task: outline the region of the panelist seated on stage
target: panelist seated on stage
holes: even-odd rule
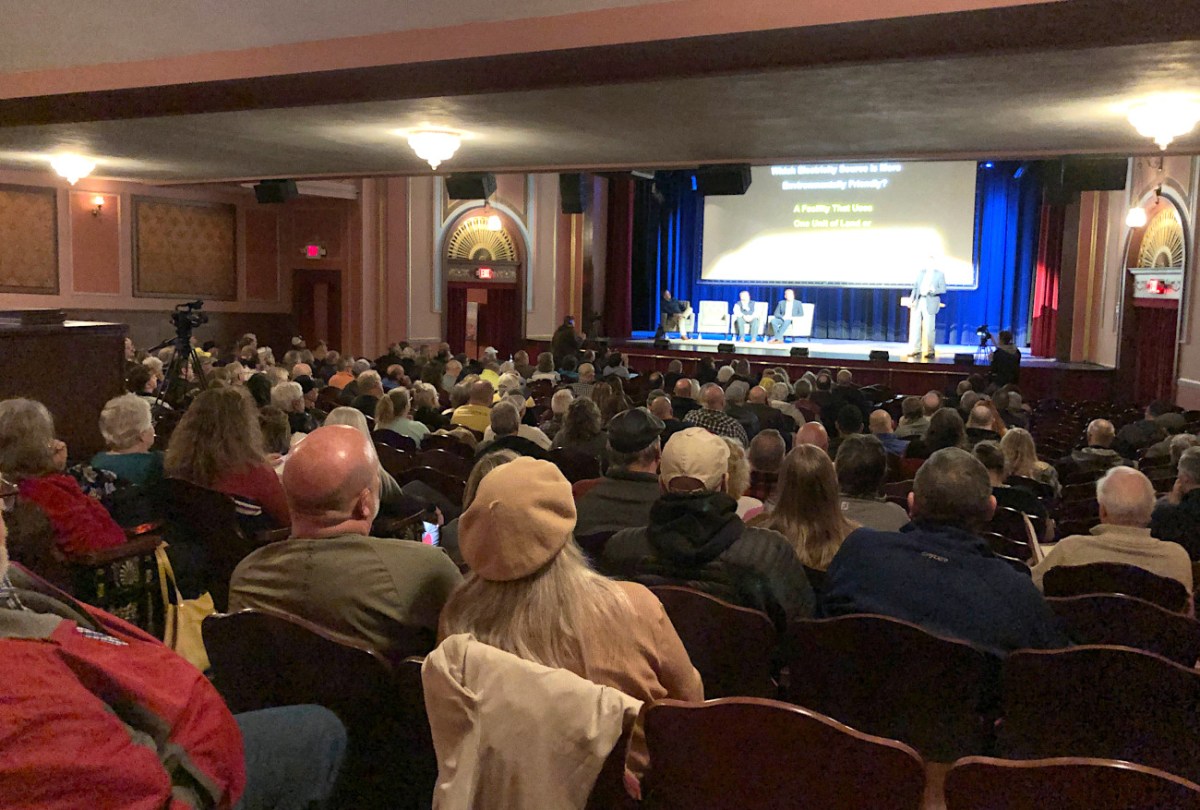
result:
[[[739,339],[744,338],[751,343],[761,332],[762,324],[757,312],[757,308],[748,291],[744,290],[739,293],[739,300],[733,305],[732,322],[732,329]]]
[[[803,311],[803,304],[795,299],[794,291],[790,289],[784,289],[784,299],[778,302],[768,323],[772,342],[782,342],[787,335],[793,320],[801,318]]]
[[[679,331],[679,339],[684,340],[688,339],[694,317],[690,302],[675,299],[670,290],[663,290],[660,304],[661,320],[660,328],[663,336],[673,331]]]

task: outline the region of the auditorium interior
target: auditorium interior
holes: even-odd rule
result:
[[[119,707],[102,716],[76,705],[60,718],[37,678],[0,692],[0,707],[21,702],[29,743],[0,733],[0,806],[771,808],[1200,808],[1200,639],[1191,572],[1200,577],[1200,424],[1200,52],[1197,0],[848,0],[821,2],[686,0],[224,0],[201,4],[0,0],[0,552],[0,668],[54,666],[54,688]],[[287,581],[283,547],[352,535],[428,551],[353,575],[360,548],[347,545],[345,570],[310,581],[320,550]],[[48,788],[76,741],[157,734],[159,761],[96,745],[57,792]],[[721,556],[668,558],[671,532],[700,532],[721,512]],[[76,635],[45,634],[60,651],[31,653],[33,630],[13,617],[48,603]],[[981,480],[986,519],[935,502],[953,481],[963,495]],[[596,602],[533,622],[549,597]],[[371,459],[367,485],[351,463],[360,438]],[[154,715],[152,729],[119,710],[125,699]],[[787,558],[754,572],[774,541]]]

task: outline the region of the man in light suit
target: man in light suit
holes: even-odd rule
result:
[[[782,342],[788,331],[793,320],[801,316],[803,304],[795,300],[794,291],[790,289],[784,289],[784,299],[777,303],[773,315],[769,321],[769,330],[773,342]]]
[[[745,337],[748,342],[753,342],[760,331],[760,321],[755,315],[755,305],[748,291],[742,290],[739,295],[739,301],[733,305],[732,324],[734,332],[739,338]]]
[[[935,320],[941,305],[940,297],[947,292],[945,274],[933,264],[932,255],[928,263],[917,274],[910,296],[910,335],[911,351],[908,357],[922,357],[929,359],[935,358]]]

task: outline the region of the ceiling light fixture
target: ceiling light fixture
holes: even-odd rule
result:
[[[439,165],[453,157],[461,144],[461,135],[445,130],[423,129],[410,132],[407,139],[409,145],[418,157],[428,162],[435,172]]]
[[[503,230],[503,225],[501,219],[498,215],[493,213],[487,217],[487,230],[497,232]]]
[[[1140,206],[1135,206],[1130,209],[1126,218],[1126,225],[1132,229],[1136,229],[1144,227],[1148,221],[1148,217],[1144,208]]]
[[[1191,132],[1200,120],[1200,102],[1192,99],[1169,95],[1162,95],[1139,102],[1128,109],[1127,116],[1130,122],[1140,134],[1154,140],[1164,152],[1175,139]]]
[[[51,166],[58,175],[66,179],[71,185],[75,185],[80,178],[87,177],[95,168],[95,162],[77,154],[63,154],[51,158]]]

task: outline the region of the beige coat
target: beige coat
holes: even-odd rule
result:
[[[1091,528],[1091,535],[1075,535],[1064,538],[1055,545],[1041,562],[1032,569],[1032,579],[1040,591],[1046,571],[1056,566],[1077,566],[1095,563],[1118,563],[1138,567],[1164,578],[1174,579],[1182,583],[1190,594],[1193,590],[1192,563],[1186,550],[1177,543],[1159,540],[1151,536],[1150,529],[1106,524],[1101,524]]]
[[[609,687],[598,685],[565,670],[549,668],[475,641],[469,634],[452,635],[427,657],[421,670],[426,706],[439,765],[433,804],[434,810],[479,810],[519,808],[546,810],[584,808],[602,766],[624,730],[632,727],[643,703]]]

